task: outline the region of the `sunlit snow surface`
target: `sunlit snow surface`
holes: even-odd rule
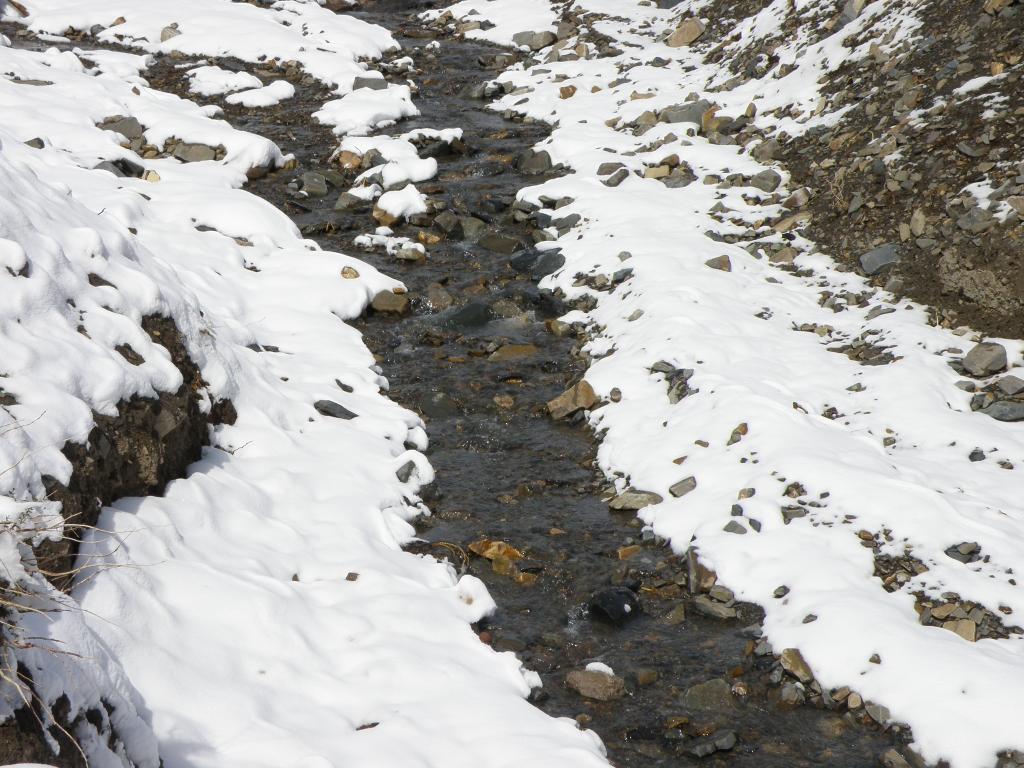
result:
[[[161,498],[123,499],[107,510],[83,546],[87,570],[63,613],[23,620],[37,647],[17,652],[49,703],[67,693],[74,714],[109,700],[130,757],[139,766],[242,768],[358,766],[605,766],[600,741],[570,720],[551,719],[525,701],[538,677],[479,641],[469,625],[495,607],[482,583],[432,559],[401,552],[421,508],[416,492],[431,476],[422,421],[381,394],[387,388],[358,332],[342,321],[357,316],[376,292],[400,286],[368,265],[305,241],[283,213],[239,188],[252,167],[278,166],[287,159],[273,143],[215,120],[216,110],[147,89],[140,56],[107,52],[31,53],[0,47],[0,374],[18,404],[0,410],[3,491],[20,500],[43,497],[42,475],[66,480],[70,469],[59,448],[89,435],[93,412],[112,413],[120,399],[178,389],[182,379],[166,354],[138,326],[144,314],[173,316],[209,388],[204,400],[231,398],[239,413],[236,425],[217,427],[201,460]],[[281,2],[269,9],[225,0],[102,3],[38,0],[26,24],[42,32],[127,20],[99,35],[147,49],[257,59],[263,54],[295,60],[345,95],[364,58],[394,46],[387,31],[333,15],[315,3]],[[173,158],[142,160],[95,124],[112,115],[135,116],[154,146],[171,137],[226,148],[225,160],[184,164]],[[118,157],[141,163],[154,181],[119,177],[93,166]],[[20,569],[27,551],[0,535],[0,559],[11,575],[32,582]],[[94,767],[122,766],[101,738],[79,735]],[[53,524],[52,506],[4,503],[0,517],[25,516]],[[330,398],[358,415],[347,421],[322,417],[312,405]],[[114,349],[125,342],[146,361],[134,367]],[[355,115],[372,127],[388,99]],[[412,179],[432,171],[399,162],[393,171]],[[160,44],[161,29],[176,21],[182,34]],[[404,484],[395,473],[410,461],[417,467]],[[408,89],[398,89],[399,112],[407,113]],[[12,690],[2,690],[7,714],[17,701]],[[22,144],[38,137],[43,150]]]
[[[834,16],[836,2],[774,0],[736,26],[734,49],[782,35],[774,56],[795,69],[719,91],[733,73],[703,61],[700,49],[670,48],[660,42],[682,17],[701,14],[707,0],[684,0],[670,11],[620,0],[578,0],[575,9],[609,16],[584,18],[596,32],[609,36],[622,56],[565,61],[546,60],[530,72],[517,66],[499,78],[521,89],[494,104],[558,126],[541,147],[574,173],[522,192],[521,198],[575,198],[559,215],[581,214],[584,222],[558,241],[567,265],[545,282],[574,298],[588,292],[575,276],[632,268],[632,277],[610,293],[594,293],[598,309],[565,317],[600,329],[588,349],[598,356],[585,377],[604,398],[617,386],[623,398],[590,414],[590,422],[602,434],[599,462],[621,491],[627,484],[663,495],[665,502],[641,510],[641,518],[682,552],[691,545],[736,595],[766,608],[766,633],[775,648],[799,647],[825,688],[847,685],[913,727],[917,747],[930,762],[946,757],[956,768],[982,768],[994,764],[997,750],[1024,747],[1016,700],[1024,681],[1024,646],[1019,639],[967,642],[949,630],[919,625],[911,592],[957,593],[1020,625],[1024,596],[1013,575],[1024,572],[1024,430],[970,411],[970,395],[953,386],[960,377],[947,365],[977,340],[928,325],[924,309],[873,290],[854,274],[836,271],[831,260],[800,235],[790,244],[802,252],[796,264],[814,275],[803,279],[703,233],[738,234],[781,210],[751,204],[765,195],[752,187],[719,188],[700,182],[707,175],[753,174],[765,169],[737,147],[710,145],[693,124],[658,124],[641,136],[606,125],[699,96],[719,105],[721,114],[737,117],[753,102],[760,126],[794,134],[839,120],[840,112],[821,111],[818,80],[845,60],[867,56],[868,42],[851,51],[842,40],[874,25],[866,39],[886,46],[913,38],[922,4],[913,0],[868,2],[857,20],[820,40],[781,26],[789,14]],[[698,181],[677,190],[632,175],[615,189],[600,184],[598,164],[618,160],[635,170],[674,153],[693,168]],[[891,595],[883,589],[857,533],[882,534],[882,554],[912,553],[930,569]],[[454,7],[460,21],[494,19],[505,43],[532,23],[508,24],[517,0],[466,0]],[[860,338],[887,348],[898,362],[866,367],[827,349]],[[700,391],[672,406],[663,376],[648,372],[658,360],[696,371],[689,384]],[[786,526],[780,513],[785,488],[798,481],[821,506]],[[835,312],[818,304],[821,290],[871,293],[870,306]],[[978,541],[987,560],[965,565],[943,554],[947,546]],[[667,488],[690,475],[697,479],[697,490],[676,500]],[[1022,375],[1020,342],[1006,341],[1013,374]],[[709,268],[704,261],[727,254],[732,273]],[[811,323],[833,327],[826,337],[795,329]],[[793,104],[796,116],[766,117],[768,111]],[[741,422],[750,429],[742,441],[727,444]],[[642,148],[672,133],[677,138],[652,151]],[[745,536],[722,530],[731,520],[745,526]],[[897,310],[868,320],[868,312],[879,305]],[[985,451],[985,461],[968,461],[975,447]],[[772,597],[780,585],[791,590],[783,600]],[[739,491],[750,488],[757,494],[741,501]],[[668,66],[645,66],[657,56]],[[628,82],[609,87],[625,71]],[[738,502],[744,515],[730,516]],[[821,416],[832,407],[839,418]]]

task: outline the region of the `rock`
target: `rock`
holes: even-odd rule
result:
[[[121,134],[130,141],[136,139],[141,139],[144,135],[144,129],[140,122],[134,117],[117,116],[119,117],[108,118],[102,125],[103,129]]]
[[[334,206],[334,210],[353,210],[367,205],[367,201],[359,197],[348,192],[340,194]]]
[[[753,176],[750,181],[750,185],[767,193],[772,193],[779,187],[782,181],[782,176],[774,170],[768,169]]]
[[[865,709],[869,716],[878,724],[883,725],[889,721],[891,716],[887,707],[872,703],[865,704]]]
[[[615,171],[608,177],[602,180],[602,182],[605,186],[614,188],[620,185],[630,174],[627,168],[620,168]]]
[[[900,258],[898,244],[892,243],[886,243],[871,250],[861,255],[859,259],[860,264],[864,272],[869,276],[876,274],[886,267],[898,262]]]
[[[636,511],[650,505],[661,503],[664,499],[657,493],[628,489],[615,497],[609,504],[610,509],[617,511]]]
[[[471,302],[455,311],[446,317],[443,324],[449,327],[469,328],[482,326],[494,319],[494,315],[489,306],[482,302]]]
[[[518,46],[526,46],[532,51],[538,51],[556,42],[557,38],[554,32],[548,31],[537,32],[525,31],[514,34],[512,39],[513,43]]]
[[[736,609],[731,606],[715,601],[705,595],[700,595],[694,599],[693,606],[698,613],[712,618],[723,619],[723,620],[736,618],[737,614]]]
[[[166,42],[182,34],[178,28],[176,23],[162,29],[160,36],[160,43]]]
[[[913,211],[909,225],[910,230],[913,236],[919,238],[924,234],[927,222],[926,216],[922,210],[919,208]]]
[[[329,190],[326,178],[322,174],[314,172],[305,172],[300,177],[301,190],[311,197],[317,198],[326,196]]]
[[[657,670],[648,668],[639,668],[635,670],[636,681],[639,686],[647,686],[655,683],[659,678],[659,673]]]
[[[731,709],[734,704],[730,683],[722,679],[712,679],[688,688],[681,697],[681,705],[687,710],[700,710],[721,711]]]
[[[798,679],[802,683],[809,684],[814,678],[809,666],[798,649],[792,648],[788,648],[783,650],[780,656],[780,662],[784,670]]]
[[[775,158],[781,148],[777,140],[773,139],[760,142],[752,151],[751,155],[760,162],[765,163]]]
[[[535,355],[538,350],[536,346],[532,344],[505,344],[489,356],[489,360],[493,362],[505,362],[517,360]]]
[[[550,414],[554,419],[562,419],[574,414],[579,411],[592,408],[598,401],[596,394],[588,382],[583,379],[561,395],[548,402],[547,407]]]
[[[676,483],[670,487],[669,491],[672,496],[678,498],[686,495],[694,490],[697,486],[696,478],[692,476],[684,479]]]
[[[622,162],[607,162],[600,164],[597,170],[597,174],[600,176],[606,176],[611,174],[620,169],[626,168]]]
[[[1011,396],[1021,394],[1024,390],[1024,380],[1014,375],[1008,375],[1000,379],[997,383],[997,388],[1003,393]]]
[[[686,122],[700,125],[704,115],[713,105],[708,101],[702,99],[688,102],[667,107],[658,114],[658,121],[664,123],[681,123]]]
[[[356,76],[353,81],[352,90],[366,89],[375,90],[384,90],[388,87],[388,83],[382,76],[376,77],[369,75],[363,76]]]
[[[713,269],[714,269],[726,272],[731,272],[731,260],[727,255],[723,255],[705,261],[705,265]]]
[[[380,313],[395,314],[401,315],[407,313],[409,306],[409,297],[405,294],[397,294],[391,291],[381,291],[375,295],[371,303],[372,310]]]
[[[688,46],[697,41],[704,33],[706,29],[706,25],[698,19],[693,17],[690,17],[682,20],[666,41],[667,46],[675,48]]]
[[[980,411],[997,420],[1005,422],[1013,422],[1024,421],[1024,402],[1016,401],[998,401]]]
[[[785,707],[795,707],[804,703],[806,699],[805,691],[800,683],[787,682],[782,685],[780,693],[780,704]]]
[[[340,404],[329,400],[320,400],[314,403],[314,408],[321,414],[329,417],[347,420],[355,418],[359,415],[351,411]]]
[[[730,730],[721,730],[709,736],[697,739],[690,744],[688,748],[688,753],[696,757],[705,757],[719,751],[727,751],[732,749],[737,743],[737,738],[734,732]]]
[[[182,143],[175,147],[173,154],[174,157],[186,163],[215,160],[216,154],[214,148],[202,144]]]
[[[879,759],[881,764],[885,768],[911,768],[910,763],[894,748],[890,748],[881,755]]]
[[[546,151],[535,152],[530,149],[516,157],[516,166],[519,171],[528,175],[535,175],[545,173],[549,171],[554,167],[549,153]]]
[[[566,686],[578,693],[583,697],[599,701],[610,701],[623,697],[626,692],[625,681],[618,676],[601,671],[573,670],[566,676]]]
[[[477,218],[469,216],[459,217],[459,224],[462,231],[462,236],[464,240],[475,243],[483,237],[487,230],[487,224],[483,221]]]
[[[686,616],[685,605],[679,604],[672,609],[664,616],[662,620],[666,625],[675,626],[684,623]]]
[[[728,523],[723,527],[723,531],[735,534],[744,535],[747,533],[747,529],[742,524],[734,520]]]
[[[979,207],[974,207],[957,219],[957,226],[961,229],[973,234],[980,234],[991,228],[995,223],[995,217],[988,211]]]
[[[838,27],[844,26],[855,20],[862,10],[865,4],[866,0],[847,0],[843,8],[839,21]]]
[[[973,347],[962,359],[961,364],[968,373],[976,377],[986,377],[1001,372],[1007,368],[1007,354],[1005,348],[1000,344],[992,342],[982,342]]]
[[[636,594],[631,590],[625,587],[609,587],[595,593],[588,603],[588,608],[591,614],[598,616],[620,626],[639,615],[641,609]]]
[[[479,239],[478,244],[492,251],[503,254],[511,254],[520,249],[523,244],[516,237],[499,232],[488,232]]]

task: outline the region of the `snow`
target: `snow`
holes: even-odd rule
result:
[[[466,31],[465,36],[470,39],[481,40],[507,46],[514,46],[513,38],[517,33],[529,31],[533,32],[554,31],[557,17],[551,2],[547,0],[519,0],[512,2],[505,0],[463,0],[447,7],[422,14],[423,18],[429,20],[435,19],[447,11],[457,20],[461,22],[481,21],[485,19],[495,25],[488,29],[474,29]]]
[[[261,87],[243,91],[229,95],[224,99],[228,104],[244,106],[250,108],[274,106],[285,100],[292,98],[295,94],[295,87],[290,83],[283,80],[278,80]]]
[[[153,91],[139,80],[140,58],[132,54],[0,49],[0,72],[52,84],[32,87],[0,78],[0,263],[0,382],[18,404],[0,408],[0,484],[0,562],[36,600],[61,610],[20,614],[19,629],[33,644],[7,652],[30,670],[44,704],[67,694],[71,715],[100,711],[100,725],[83,720],[76,736],[97,768],[122,766],[119,750],[139,768],[446,765],[606,766],[599,738],[570,719],[550,718],[525,700],[540,680],[511,654],[492,651],[469,626],[495,609],[482,583],[444,562],[403,552],[416,516],[428,513],[416,493],[432,476],[422,420],[385,398],[387,383],[350,321],[380,292],[403,286],[355,258],[322,250],[272,206],[240,189],[250,168],[283,165],[289,158],[271,141],[231,128],[214,109]],[[230,398],[238,413],[236,424],[215,427],[201,459],[161,497],[123,498],[107,508],[82,545],[82,573],[71,596],[56,594],[35,570],[26,540],[60,534],[54,506],[44,503],[44,475],[67,481],[71,467],[60,450],[65,441],[85,441],[96,413],[112,414],[126,397],[176,391],[183,382],[168,353],[141,329],[142,317],[156,313],[173,318],[203,376],[202,407]],[[57,31],[127,19],[99,34],[104,41],[121,38],[144,51],[297,59],[307,71],[344,91],[363,63],[393,45],[387,32],[294,0],[263,8],[224,0],[104,3],[37,0],[27,22],[32,29]],[[114,115],[136,116],[154,147],[171,138],[225,147],[225,160],[185,164],[167,156],[144,160],[97,124]],[[347,103],[363,129],[413,112],[408,86],[391,86],[369,110],[359,99]],[[160,179],[151,183],[92,169],[101,161],[122,158],[139,164]],[[381,196],[381,205],[407,214],[423,209],[424,198],[411,186]],[[349,420],[327,418],[312,405],[329,398],[358,415]],[[0,714],[9,715],[20,695],[9,687],[0,689]],[[393,168],[412,178],[427,172],[404,157]],[[115,348],[129,344],[145,362],[133,366]],[[160,44],[160,30],[175,21],[183,34]],[[414,469],[405,483],[395,473],[412,462]],[[86,56],[104,63],[91,71],[82,66]],[[43,150],[22,143],[41,137]]]
[[[377,207],[396,217],[403,218],[427,211],[426,196],[419,192],[414,185],[410,184],[401,189],[384,193],[377,201]]]
[[[264,85],[259,78],[247,72],[233,72],[216,66],[204,65],[188,71],[187,75],[190,80],[190,92],[203,96],[212,96],[225,94],[247,89],[259,88]]]
[[[855,21],[819,39],[786,31],[774,53],[795,69],[725,86],[732,73],[704,61],[700,46],[674,50],[658,43],[682,16],[698,15],[707,3],[685,0],[669,11],[637,3],[579,0],[577,9],[614,15],[589,22],[625,52],[617,57],[559,61],[557,51],[533,68],[516,66],[499,77],[506,93],[492,105],[553,124],[552,138],[539,144],[572,173],[519,193],[526,200],[573,198],[560,214],[581,214],[582,223],[557,241],[567,264],[543,283],[573,298],[590,293],[598,308],[562,318],[589,326],[592,362],[586,378],[605,401],[616,387],[622,398],[590,413],[589,422],[602,438],[598,463],[619,492],[630,486],[660,494],[665,500],[638,513],[647,526],[681,553],[692,546],[737,597],[765,607],[765,633],[775,650],[799,647],[825,689],[847,685],[912,727],[917,750],[931,763],[945,758],[956,768],[985,768],[1003,748],[1024,749],[1024,737],[1015,716],[1015,693],[1024,683],[1024,646],[1019,639],[967,642],[952,632],[919,624],[912,593],[956,593],[1019,625],[1024,596],[1012,575],[1024,569],[1024,511],[1020,499],[1024,438],[1018,427],[974,413],[949,364],[981,338],[932,327],[923,308],[880,292],[835,264],[797,231],[790,234],[804,277],[772,267],[765,254],[707,237],[705,232],[736,236],[758,228],[765,245],[785,242],[764,223],[783,212],[751,187],[720,188],[701,179],[765,170],[738,146],[712,145],[689,124],[660,124],[637,136],[625,125],[643,112],[685,102],[690,93],[719,105],[719,114],[738,116],[753,102],[759,127],[796,134],[842,117],[820,98],[819,79],[845,61],[868,56],[868,44],[845,49],[843,40],[856,34],[886,46],[912,38],[921,25],[919,3],[869,3]],[[632,174],[616,189],[600,185],[595,169],[611,160],[639,170],[673,153],[692,167],[699,181],[676,190]],[[860,530],[879,535],[883,554],[911,553],[929,569],[890,594],[873,574],[872,552],[861,545]],[[738,24],[732,50],[781,36],[791,3],[777,0]],[[829,348],[857,340],[883,345],[899,360],[888,365],[862,366]],[[671,405],[664,377],[649,370],[661,360],[693,371],[691,395]],[[633,274],[612,292],[594,292],[576,283],[579,273],[611,275],[627,267]],[[944,554],[946,548],[964,541],[978,541],[986,560],[965,565]],[[475,3],[476,20],[503,20],[519,6],[510,0]],[[803,485],[806,516],[785,524],[780,509],[796,502],[784,493],[795,481]],[[869,306],[840,303],[840,312],[820,305],[824,290],[866,294]],[[1013,374],[1024,369],[1019,341],[993,339],[1007,346]],[[799,4],[801,13],[834,13],[834,4],[813,0]],[[680,499],[668,487],[693,475],[698,487]],[[731,273],[708,268],[706,260],[728,255]],[[722,530],[729,522],[740,522],[744,536]],[[628,82],[611,88],[629,61]],[[985,451],[985,461],[968,460],[975,447]],[[560,88],[577,85],[574,96],[562,99]],[[802,324],[817,324],[821,333],[797,331]],[[791,591],[780,600],[772,593],[783,584]],[[794,104],[796,117],[774,111]],[[656,55],[670,64],[646,66]],[[747,435],[730,441],[742,423]]]

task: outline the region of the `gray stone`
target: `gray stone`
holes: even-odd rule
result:
[[[680,702],[683,707],[689,710],[705,710],[718,711],[727,710],[733,707],[734,703],[730,684],[722,679],[713,679],[693,686],[686,690],[682,696]]]
[[[353,81],[353,90],[365,89],[376,90],[385,90],[388,85],[387,81],[382,77],[376,77],[369,75],[363,76],[356,76]]]
[[[597,174],[601,176],[605,176],[613,173],[617,170],[627,167],[621,162],[605,162],[600,165],[597,170]]]
[[[979,207],[973,207],[957,220],[957,226],[961,229],[973,234],[979,234],[984,232],[991,228],[995,223],[995,217],[988,211]]]
[[[1024,402],[1007,400],[1005,401],[998,401],[983,409],[981,412],[997,420],[1005,422],[1013,422],[1024,421]]]
[[[1005,348],[1000,344],[993,342],[984,342],[978,344],[967,353],[961,361],[964,369],[970,374],[977,377],[985,377],[1005,370],[1007,366],[1007,354]]]
[[[583,697],[599,701],[609,701],[620,698],[626,694],[625,682],[622,678],[599,671],[573,670],[567,675],[566,682],[567,687],[577,692]]]
[[[488,225],[483,221],[477,218],[470,216],[459,217],[459,223],[461,227],[463,239],[474,243],[480,240],[484,235],[487,230]]]
[[[207,145],[188,143],[183,143],[176,146],[173,152],[174,157],[185,162],[197,162],[214,160],[216,156],[215,149]]]
[[[609,504],[610,509],[617,511],[636,511],[650,505],[661,503],[663,499],[659,494],[651,492],[637,490],[630,488],[625,491],[614,498]]]
[[[144,134],[144,129],[140,122],[134,117],[129,117],[119,116],[114,118],[109,119],[102,124],[103,129],[121,134],[126,138],[132,140],[142,138]]]
[[[886,267],[898,262],[900,258],[898,245],[894,243],[886,243],[871,250],[861,255],[859,259],[860,264],[865,273],[870,276],[876,274]]]
[[[160,37],[160,42],[166,42],[182,34],[178,28],[178,24],[173,24],[162,29]]]
[[[557,39],[555,33],[548,31],[537,32],[525,31],[513,35],[513,43],[518,46],[526,46],[532,51],[537,51],[554,43]]]
[[[740,523],[738,521],[732,520],[724,526],[723,531],[735,534],[739,534],[742,535],[747,533],[747,529]]]
[[[769,139],[760,143],[752,150],[751,155],[760,162],[764,163],[774,159],[781,148],[777,140],[773,139]]]
[[[308,196],[317,198],[326,196],[329,190],[326,178],[322,174],[314,172],[305,172],[300,177],[301,188]]]
[[[681,123],[686,122],[700,125],[704,114],[713,106],[710,102],[702,99],[688,102],[667,107],[658,114],[658,121],[664,123]]]
[[[768,169],[753,176],[750,181],[750,185],[767,193],[772,193],[778,188],[782,181],[781,175],[774,170]]]
[[[1013,375],[1009,375],[1001,378],[997,383],[997,388],[1006,395],[1016,395],[1024,392],[1024,381],[1018,377]]]
[[[545,173],[551,170],[553,166],[552,159],[547,151],[543,151],[536,152],[529,150],[519,155],[516,161],[516,165],[519,171],[528,175],[533,175]]]
[[[723,619],[731,619],[737,616],[736,609],[726,604],[717,602],[705,595],[701,595],[694,599],[693,606],[698,613],[712,618]]]
[[[359,415],[351,411],[340,404],[329,400],[320,400],[314,403],[314,408],[321,414],[329,417],[347,420],[355,418]]]
[[[704,33],[706,29],[706,25],[699,19],[694,17],[689,17],[682,20],[666,41],[667,46],[675,48],[688,46],[697,41]]]
[[[806,684],[811,682],[814,678],[810,668],[802,656],[799,650],[794,648],[788,648],[783,650],[780,656],[780,662],[784,670],[795,677],[801,682]]]
[[[625,168],[620,168],[606,178],[601,181],[606,187],[618,187],[629,175],[629,171]]]
[[[509,255],[522,248],[523,244],[518,238],[499,232],[488,232],[478,240],[478,244],[492,251],[503,254]]]
[[[678,498],[686,495],[694,490],[697,486],[697,482],[694,476],[690,476],[676,483],[670,487],[669,491],[672,496]]]

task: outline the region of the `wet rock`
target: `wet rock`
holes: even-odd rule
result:
[[[359,209],[368,207],[368,202],[362,198],[347,192],[340,195],[334,206],[334,210],[354,211]]]
[[[176,146],[173,152],[174,157],[186,163],[195,162],[210,161],[216,158],[216,150],[208,145],[189,143],[181,143]]]
[[[597,616],[620,626],[639,615],[641,609],[636,593],[626,587],[609,587],[596,592],[589,601],[588,606],[591,615]]]
[[[876,274],[886,267],[890,266],[898,262],[900,258],[898,245],[894,243],[886,243],[871,250],[861,255],[859,259],[861,267],[865,273],[870,276]]]
[[[405,294],[397,294],[392,291],[381,291],[375,295],[370,305],[374,311],[381,313],[403,315],[409,310],[409,297]]]
[[[329,190],[326,178],[323,174],[312,172],[304,172],[299,179],[301,189],[307,196],[317,198],[326,196]]]
[[[550,415],[555,419],[563,419],[579,411],[592,408],[598,401],[596,394],[588,382],[582,380],[556,398],[548,402],[547,407]]]
[[[697,41],[706,32],[706,25],[698,18],[690,17],[682,20],[666,41],[667,46],[675,48],[688,46]]]
[[[506,362],[518,360],[529,357],[534,356],[538,350],[536,346],[532,344],[505,344],[489,356],[489,360],[493,362]]]
[[[492,251],[503,254],[511,254],[520,249],[522,245],[518,238],[501,232],[488,232],[479,239],[478,244]]]
[[[599,701],[611,701],[622,697],[626,694],[625,680],[615,675],[600,671],[580,670],[573,670],[566,676],[566,686],[578,693],[583,697]]]
[[[346,420],[356,418],[357,414],[351,411],[340,404],[329,400],[320,400],[314,403],[314,408],[321,414],[332,418],[336,418]]]
[[[792,648],[788,648],[783,650],[780,656],[780,662],[784,670],[795,677],[801,682],[807,684],[813,680],[813,675],[809,666],[798,649]]]
[[[730,684],[722,679],[712,679],[688,688],[681,697],[680,703],[687,710],[701,710],[720,711],[732,709],[734,702]]]
[[[463,239],[470,242],[474,243],[480,240],[487,231],[488,225],[483,221],[477,218],[469,216],[459,217],[459,225],[461,229]]]
[[[553,167],[552,159],[547,151],[543,151],[536,152],[531,150],[527,150],[516,158],[516,167],[521,173],[529,175],[535,175],[550,172]]]
[[[1007,354],[1005,348],[1000,344],[992,342],[982,342],[973,347],[962,359],[961,364],[968,373],[976,377],[986,377],[1005,370],[1007,366]]]
[[[454,302],[454,299],[448,290],[438,283],[433,283],[427,288],[426,303],[429,308],[434,311],[443,311],[451,307]]]
[[[715,733],[710,736],[704,737],[696,740],[690,744],[687,750],[689,754],[699,758],[708,756],[719,751],[727,751],[733,749],[737,742],[737,738],[734,732],[730,730],[723,730]]]
[[[482,302],[474,301],[456,310],[445,318],[443,324],[448,327],[456,327],[469,328],[482,326],[493,320],[494,316],[489,306]]]
[[[911,764],[894,748],[890,748],[881,755],[879,759],[883,768],[911,768]]]
[[[526,46],[532,51],[538,51],[556,42],[557,38],[554,32],[548,31],[535,32],[529,31],[525,31],[514,34],[512,39],[513,43],[518,46]]]
[[[628,489],[615,497],[609,504],[610,509],[617,511],[636,511],[650,505],[660,503],[664,500],[659,494],[645,491],[640,491],[633,489]]]

